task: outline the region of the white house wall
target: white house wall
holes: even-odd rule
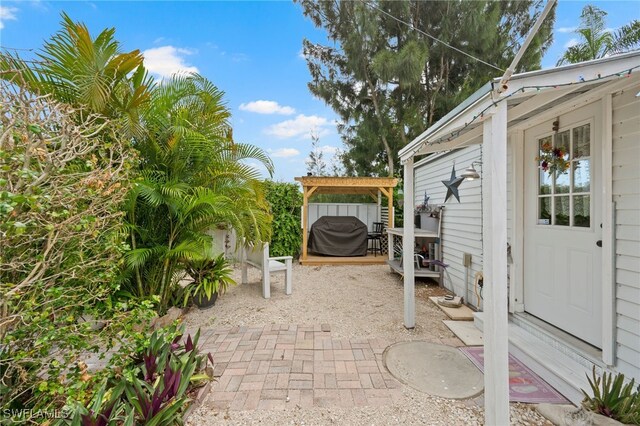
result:
[[[477,307],[477,299],[475,295],[473,286],[475,273],[482,270],[482,218],[481,189],[480,180],[468,181],[463,182],[459,188],[460,204],[453,196],[444,204],[446,189],[441,181],[450,179],[452,167],[455,161],[456,172],[458,176],[475,160],[481,160],[481,145],[476,145],[451,152],[434,160],[418,165],[415,170],[415,206],[423,203],[425,191],[428,195],[430,204],[445,205],[442,224],[441,234],[443,261],[449,265],[448,271],[456,294],[464,297],[466,302]],[[463,253],[469,253],[473,257],[471,266],[467,272],[463,264]],[[450,284],[445,273],[445,286],[450,288]],[[476,169],[481,172],[481,167]]]
[[[617,369],[625,375],[640,379],[640,98],[636,96],[640,89],[639,86],[612,96],[613,122],[613,200],[615,204],[615,231],[616,247],[615,266],[616,288],[616,339]]]

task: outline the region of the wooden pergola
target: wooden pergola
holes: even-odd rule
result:
[[[303,208],[302,212],[303,234],[302,261],[307,260],[308,224],[308,206],[309,198],[315,194],[342,194],[369,195],[377,202],[380,193],[388,198],[388,228],[393,227],[393,188],[397,186],[398,178],[380,177],[328,177],[306,176],[293,178],[297,181],[300,182],[303,188]]]

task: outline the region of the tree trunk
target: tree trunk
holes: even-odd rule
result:
[[[136,281],[138,289],[139,295],[138,293],[139,298],[144,296],[144,291],[139,267],[136,267],[135,270]],[[135,230],[131,230],[131,238],[132,248],[134,251],[137,247],[135,235]],[[133,210],[131,214],[131,223],[135,225],[135,201],[132,208]]]
[[[383,129],[384,125],[382,120],[381,113],[377,99],[377,95],[375,89],[372,83],[366,69],[365,74],[368,86],[371,93],[373,103],[376,114],[376,117],[381,128]],[[381,135],[381,139],[387,155],[388,169],[388,176],[393,177],[394,175],[394,168],[393,153],[385,135],[384,132]]]

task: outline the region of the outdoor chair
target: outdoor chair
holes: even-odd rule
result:
[[[269,243],[263,243],[255,244],[247,243],[243,245],[241,255],[242,275],[241,283],[245,285],[248,281],[247,276],[247,267],[251,266],[260,270],[262,275],[262,289],[263,297],[267,299],[270,298],[270,274],[282,271],[285,275],[285,294],[290,295],[292,292],[292,256],[269,257]]]
[[[368,233],[368,251],[373,251],[375,257],[379,251],[382,256],[382,249],[381,244],[382,234],[384,227],[384,223],[380,222],[373,222],[373,228],[372,232]]]

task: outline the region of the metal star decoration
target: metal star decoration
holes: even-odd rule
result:
[[[443,180],[442,182],[447,188],[447,192],[445,198],[445,202],[453,195],[460,203],[460,196],[459,198],[458,188],[460,184],[464,181],[464,177],[456,177],[455,164],[452,169],[451,177],[449,181]]]

